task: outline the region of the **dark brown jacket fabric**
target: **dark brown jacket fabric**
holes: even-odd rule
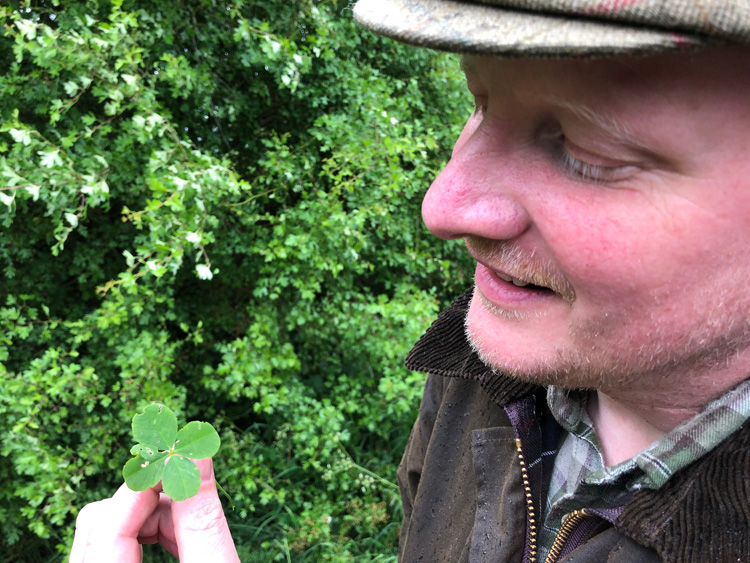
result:
[[[527,535],[527,503],[514,432],[504,407],[540,390],[536,386],[511,379],[487,368],[472,351],[464,335],[464,320],[471,296],[468,292],[445,311],[423,336],[407,358],[408,368],[429,373],[420,409],[398,472],[404,510],[399,559],[402,563],[445,563],[523,562]],[[635,492],[612,525],[604,521],[589,538],[559,560],[563,563],[623,563],[682,562],[709,563],[750,562],[750,425],[746,425],[701,459],[674,475],[661,489]]]

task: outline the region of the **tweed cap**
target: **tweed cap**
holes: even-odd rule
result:
[[[632,54],[648,54],[682,49],[703,48],[719,44],[750,43],[750,0],[358,0],[354,8],[355,19],[372,31],[404,42],[453,52],[522,57],[610,56]]]

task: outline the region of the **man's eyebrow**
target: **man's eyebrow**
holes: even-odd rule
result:
[[[589,106],[580,102],[575,102],[556,96],[544,96],[543,101],[567,111],[579,119],[585,121],[599,129],[614,140],[627,142],[631,144],[640,146],[644,142],[627,125],[612,115],[607,113],[595,110]]]

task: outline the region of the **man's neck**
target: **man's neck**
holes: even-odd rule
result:
[[[592,421],[600,444],[605,465],[612,466],[631,458],[657,440],[681,422],[693,416],[697,411],[681,409],[663,413],[655,417],[653,407],[643,409],[616,400],[601,391],[592,391],[589,397],[587,410]],[[664,423],[666,418],[671,423]]]
[[[747,378],[748,369],[739,367],[739,362],[735,365],[728,364],[724,369],[714,370],[710,373],[683,374],[681,385],[674,378],[662,377],[665,389],[653,388],[642,390],[594,390],[590,392],[587,408],[588,414],[593,423],[603,454],[605,465],[611,466],[631,458],[682,423],[699,413],[709,402],[720,397]],[[742,359],[747,361],[750,351],[745,350]],[[747,366],[748,362],[741,362],[742,366]]]

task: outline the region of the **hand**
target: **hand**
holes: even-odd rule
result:
[[[195,461],[201,472],[201,485],[198,494],[186,500],[177,502],[160,493],[161,485],[142,492],[131,491],[124,483],[112,498],[86,505],[80,512],[76,524],[76,531],[69,563],[140,563],[142,556],[142,544],[160,543],[183,563],[201,562],[234,563],[239,561],[217,492],[211,459]]]

